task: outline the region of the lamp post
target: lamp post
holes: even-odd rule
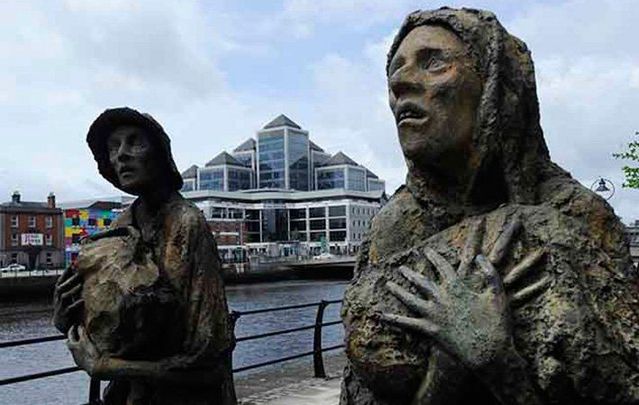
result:
[[[590,189],[605,199],[608,200],[614,195],[615,191],[615,187],[613,183],[609,180],[601,177],[599,179],[592,183]]]

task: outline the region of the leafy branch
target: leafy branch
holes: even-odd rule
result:
[[[622,168],[625,178],[625,180],[622,187],[633,188],[639,188],[639,167],[635,166],[629,166],[627,165]],[[632,141],[627,145],[627,150],[619,153],[613,153],[612,156],[618,159],[630,160],[639,163],[639,141]],[[639,130],[634,134],[639,136]]]

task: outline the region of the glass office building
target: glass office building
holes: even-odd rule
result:
[[[332,250],[351,253],[357,250],[365,235],[372,218],[385,201],[384,182],[368,169],[341,152],[331,155],[309,139],[309,133],[284,115],[280,115],[260,129],[254,138],[249,138],[229,153],[222,152],[202,167],[194,165],[181,174],[184,180],[183,195],[201,208],[222,250],[229,249],[230,255],[237,255],[237,249],[247,248],[261,253],[279,244],[296,244],[316,254],[322,245]]]

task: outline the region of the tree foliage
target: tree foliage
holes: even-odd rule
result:
[[[622,187],[635,188],[639,188],[639,167],[635,166],[629,166],[627,165],[622,168],[625,178],[625,180]],[[622,152],[618,153],[613,153],[613,157],[620,159],[628,160],[639,163],[639,141],[634,141],[629,143],[626,150]],[[639,136],[639,131],[634,134]]]

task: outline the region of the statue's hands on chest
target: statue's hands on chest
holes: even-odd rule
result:
[[[460,263],[457,270],[441,255],[429,247],[423,248],[424,259],[432,264],[436,277],[430,278],[403,266],[398,269],[400,273],[409,283],[413,292],[391,281],[386,282],[388,291],[417,316],[411,317],[389,313],[378,314],[381,320],[400,328],[420,333],[432,338],[437,345],[470,370],[481,371],[492,365],[504,353],[509,353],[514,347],[510,314],[511,307],[519,305],[545,291],[550,283],[550,276],[545,276],[528,286],[518,282],[533,269],[544,254],[544,249],[535,250],[523,259],[502,278],[496,268],[507,253],[510,243],[521,226],[520,220],[515,217],[500,235],[489,254],[485,255],[479,252],[482,244],[484,221],[477,221],[468,237],[460,258]]]

